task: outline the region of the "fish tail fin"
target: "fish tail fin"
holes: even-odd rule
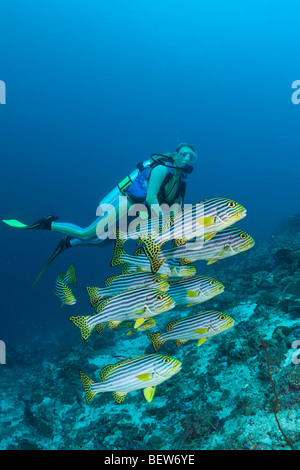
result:
[[[68,319],[76,326],[80,329],[81,335],[85,341],[90,335],[94,327],[94,326],[89,327],[87,324],[87,320],[92,316],[88,315],[90,316],[73,316]]]
[[[152,343],[155,350],[156,351],[157,351],[161,348],[165,341],[159,340],[160,334],[160,333],[150,333],[147,335],[149,339]]]
[[[127,262],[122,262],[121,267],[121,274],[126,274],[130,272],[130,264]]]
[[[90,298],[90,302],[91,306],[95,307],[100,300],[102,299],[102,295],[99,295],[98,291],[100,290],[96,287],[88,287],[87,285],[86,290]]]
[[[144,247],[143,248],[146,255],[150,262],[151,269],[152,273],[156,273],[161,267],[164,263],[166,261],[157,255],[161,255],[161,247],[167,242],[160,243],[156,243],[152,240],[151,235],[147,235],[147,237],[143,238]]]
[[[91,389],[91,384],[95,383],[95,382],[83,373],[80,370],[80,375],[85,394],[86,403],[89,404],[90,402],[98,392],[92,392]]]
[[[76,285],[77,283],[77,281],[75,273],[75,268],[73,263],[72,263],[67,272],[66,275],[70,277],[70,279],[69,284]]]
[[[116,241],[115,243],[113,256],[110,264],[111,264],[112,268],[114,266],[120,265],[122,263],[121,256],[124,254],[126,254],[125,250],[123,248],[124,243],[125,245],[126,240],[120,239],[119,234],[120,236],[120,234],[119,230],[116,230]]]

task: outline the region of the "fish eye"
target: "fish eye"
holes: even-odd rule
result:
[[[236,206],[236,203],[232,201],[228,203],[228,207],[232,208]]]
[[[220,320],[225,320],[225,315],[221,315],[220,318]]]
[[[211,280],[210,283],[210,285],[215,285],[217,283],[215,281]]]
[[[163,359],[163,362],[168,363],[170,362],[170,358],[166,357]]]
[[[162,300],[163,298],[164,297],[160,294],[159,293],[156,297],[157,300]]]
[[[241,239],[245,239],[246,238],[246,234],[245,233],[241,233],[240,236]]]
[[[159,283],[160,281],[160,279],[159,278],[156,278],[155,277],[154,282]]]

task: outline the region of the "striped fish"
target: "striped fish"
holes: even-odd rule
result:
[[[160,254],[161,259],[176,258],[182,259],[185,256],[186,261],[207,260],[207,264],[211,264],[217,261],[237,254],[247,250],[253,247],[255,243],[254,239],[246,232],[236,227],[229,227],[215,234],[213,238],[207,241],[203,242],[196,239],[193,241],[189,241],[184,245],[168,250],[162,250]]]
[[[211,238],[216,232],[229,226],[246,216],[246,210],[242,205],[230,199],[217,197],[203,200],[188,207],[175,215],[162,215],[159,217],[152,218],[141,223],[139,221],[131,223],[127,232],[119,232],[118,237],[125,242],[128,239],[139,239],[142,244],[149,234],[154,242],[161,243],[171,240],[177,240],[176,245],[183,244],[186,240],[197,237]]]
[[[158,256],[162,246],[172,239],[174,246],[179,246],[196,237],[204,242],[210,240],[218,232],[240,220],[246,216],[246,211],[244,207],[238,203],[232,200],[223,198],[210,198],[194,205],[190,208],[170,218],[169,222],[157,233],[153,231],[149,234],[147,225],[135,234],[139,239],[139,243],[144,245],[144,251],[150,262],[151,266],[151,272],[156,273],[163,263]]]
[[[57,276],[55,284],[55,290],[54,294],[58,297],[62,304],[63,305],[73,305],[76,303],[76,299],[72,292],[72,291],[68,285],[70,284],[75,285],[77,282],[76,278],[74,265],[72,264],[66,273],[62,273]]]
[[[113,396],[117,403],[123,402],[127,394],[132,391],[143,389],[144,395],[147,401],[151,402],[155,392],[156,386],[165,381],[180,371],[181,366],[181,362],[174,358],[165,355],[149,354],[136,357],[137,358],[123,360],[115,364],[108,365],[102,369],[100,373],[101,383],[96,383],[80,371],[80,375],[85,392],[86,403],[89,404],[96,394],[107,392],[113,392]]]
[[[223,284],[212,277],[208,276],[200,275],[195,276],[187,279],[183,279],[170,283],[170,287],[168,293],[176,303],[177,306],[182,305],[186,305],[188,306],[204,302],[223,292],[224,288]]]
[[[146,319],[167,311],[175,307],[175,301],[165,292],[155,289],[143,287],[136,287],[120,293],[115,296],[107,298],[101,302],[96,307],[96,315],[70,317],[70,319],[80,330],[83,338],[87,339],[95,327],[98,333],[101,333],[107,322],[109,328],[116,328],[121,322],[133,319],[135,319],[134,329],[139,327]]]
[[[165,277],[156,274],[140,272],[141,273],[132,273],[123,275],[113,276],[106,279],[105,283],[106,287],[105,288],[91,287],[85,287],[90,297],[90,301],[92,306],[99,302],[103,297],[110,297],[118,294],[125,290],[135,287],[145,287],[156,288],[163,291],[167,291],[169,288],[169,284],[165,278]]]
[[[144,272],[151,272],[151,265],[149,260],[145,254],[142,247],[138,248],[133,255],[127,254],[123,248],[124,241],[117,238],[115,245],[113,257],[111,261],[111,266],[121,265],[121,270],[124,265],[126,267],[122,273],[128,272],[133,269],[135,272],[137,267]],[[158,269],[157,274],[164,275],[175,278],[192,276],[196,274],[196,268],[191,264],[185,264],[185,260],[169,259]]]
[[[198,347],[208,339],[232,327],[234,323],[234,319],[225,313],[214,311],[202,311],[184,318],[170,322],[166,328],[166,333],[152,333],[148,334],[148,337],[152,343],[156,352],[167,340],[175,340],[177,346],[181,345],[190,340],[198,340]]]

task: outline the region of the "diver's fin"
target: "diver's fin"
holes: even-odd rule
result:
[[[23,229],[27,229],[28,227],[28,225],[22,223],[15,219],[10,219],[8,220],[2,219],[2,223],[3,222],[8,225],[15,228]]]
[[[51,230],[51,223],[56,220],[58,219],[58,217],[53,215],[49,215],[39,220],[30,225],[23,224],[23,223],[15,219],[11,219],[7,220],[3,219],[2,221],[8,225],[14,227],[14,228],[25,229],[34,229]]]
[[[51,256],[44,265],[42,269],[36,278],[32,285],[33,288],[37,283],[45,271],[48,267],[58,255],[64,251],[72,246],[70,242],[71,238],[70,236],[65,235],[59,243]]]

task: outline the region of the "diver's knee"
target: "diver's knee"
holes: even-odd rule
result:
[[[82,232],[81,237],[80,235],[80,239],[84,241],[88,241],[95,238],[96,234],[96,232],[92,233],[92,234],[88,232]]]

